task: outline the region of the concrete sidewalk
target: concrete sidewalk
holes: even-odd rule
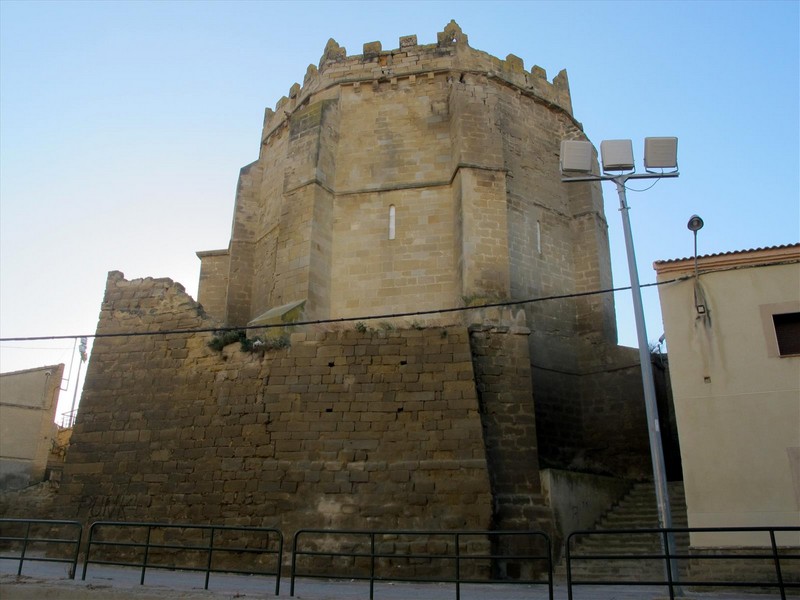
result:
[[[70,600],[74,599],[121,600],[205,600],[275,598],[275,582],[274,578],[220,574],[211,574],[208,591],[203,589],[204,573],[151,569],[147,571],[144,585],[139,585],[141,570],[90,564],[85,582],[81,580],[80,569],[75,580],[69,579],[66,566],[55,563],[25,563],[21,578],[16,576],[18,562],[0,559],[0,600]],[[364,600],[369,598],[369,581],[333,581],[303,578],[295,581],[295,599],[302,600]],[[456,586],[452,584],[394,583],[375,583],[374,600],[456,600]],[[548,585],[505,585],[499,584],[461,585],[461,600],[548,600]],[[638,586],[579,586],[573,590],[573,600],[661,600],[669,597],[666,588]],[[764,600],[781,597],[778,592],[760,594],[741,592],[687,592],[685,597],[701,600]],[[554,600],[568,600],[567,588],[563,582],[554,586]],[[290,579],[282,577],[279,598],[290,598]]]

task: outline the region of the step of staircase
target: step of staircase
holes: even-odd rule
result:
[[[574,580],[597,580],[652,581],[664,579],[664,562],[660,559],[640,559],[634,560],[612,559],[581,559],[576,557],[589,554],[623,554],[650,555],[662,553],[660,534],[621,534],[589,535],[572,539],[570,551],[572,557],[571,572]],[[592,530],[643,529],[660,527],[654,483],[637,483],[622,499],[600,518]],[[682,481],[668,484],[672,523],[672,527],[687,527],[686,505]],[[686,552],[689,546],[689,535],[681,533],[673,535],[679,552]],[[554,571],[557,578],[566,578],[566,561],[564,557]]]

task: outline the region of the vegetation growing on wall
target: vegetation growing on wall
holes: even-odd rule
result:
[[[208,347],[216,351],[220,352],[228,345],[236,342],[240,342],[240,347],[243,352],[254,352],[263,353],[270,350],[274,350],[284,348],[290,346],[290,341],[287,335],[271,338],[260,337],[248,338],[244,330],[227,330],[213,337],[208,343]]]

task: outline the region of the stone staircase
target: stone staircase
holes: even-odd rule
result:
[[[599,531],[605,530],[655,528],[659,526],[657,506],[653,483],[637,483],[627,494],[600,519],[593,529]],[[572,578],[576,580],[604,580],[617,579],[627,581],[650,581],[663,580],[665,576],[663,559],[615,560],[584,560],[573,558],[571,565]],[[608,534],[573,538],[570,550],[572,557],[589,554],[661,554],[661,537],[657,534]],[[687,527],[687,520],[683,482],[675,482],[668,485],[673,527]],[[675,534],[675,540],[679,553],[687,551],[689,546],[689,534]],[[562,559],[555,572],[557,578],[566,579],[566,558]]]

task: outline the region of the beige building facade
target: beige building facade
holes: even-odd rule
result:
[[[57,434],[57,428],[54,422],[64,365],[56,365],[0,374],[0,490],[4,491],[23,488],[40,482],[44,479],[50,452]]]
[[[670,362],[672,387],[681,448],[689,527],[800,526],[800,244],[698,257],[696,278],[692,258],[655,262]],[[734,535],[693,534],[693,546],[757,546],[770,544],[767,535],[742,533]],[[800,539],[796,533],[779,537],[779,542],[799,546]]]

